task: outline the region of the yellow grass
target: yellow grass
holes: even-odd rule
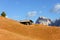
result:
[[[27,25],[28,26],[21,24],[15,21],[10,19],[8,19],[3,17],[0,17],[0,29],[4,29],[4,32],[6,30],[10,32],[13,32],[11,34],[15,33],[17,38],[17,35],[19,35],[17,39],[12,38],[14,37],[8,36],[11,37],[12,40],[14,39],[15,40],[19,39],[19,40],[24,40],[23,38],[25,38],[25,40],[60,40],[60,27],[55,27],[54,25],[52,28],[51,26],[40,25],[40,24]],[[11,35],[9,33],[7,35]],[[9,40],[11,40],[8,38]],[[4,33],[5,33],[5,32]],[[7,33],[7,32],[6,32]],[[15,35],[14,36],[15,36]],[[23,36],[23,37],[22,36]],[[22,37],[22,38],[21,38]],[[19,38],[20,38],[20,39]]]
[[[3,29],[0,29],[0,40],[37,40],[36,38],[35,39],[30,37],[27,37],[27,36],[23,36],[24,35],[17,34]],[[38,39],[39,40],[39,39]]]

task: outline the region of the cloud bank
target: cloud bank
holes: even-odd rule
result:
[[[56,13],[60,13],[60,3],[56,4],[55,4],[52,10],[52,11]]]
[[[28,17],[32,17],[36,15],[37,13],[37,11],[32,11],[28,12],[27,16],[28,14]]]

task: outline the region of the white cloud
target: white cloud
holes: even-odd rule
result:
[[[60,4],[59,3],[55,5],[54,6],[52,11],[58,13],[60,13]]]
[[[28,17],[32,17],[36,15],[37,13],[37,11],[32,11],[28,12],[27,16],[28,14]]]

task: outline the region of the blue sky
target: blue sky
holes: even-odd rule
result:
[[[60,18],[60,11],[59,13],[60,9],[60,0],[0,0],[0,13],[3,11],[5,11],[9,19],[10,18],[15,20],[19,20],[30,19],[34,21],[36,21],[39,16],[44,16],[53,20],[58,19],[56,18]],[[32,16],[31,17],[31,15],[32,15]]]

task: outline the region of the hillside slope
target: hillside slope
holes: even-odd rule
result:
[[[15,33],[2,29],[0,29],[0,40],[38,40],[36,39],[35,39],[28,37],[21,35]]]
[[[25,36],[30,37],[34,39],[36,38],[36,40],[39,40],[37,39],[42,40],[60,40],[60,27],[54,27],[41,25],[36,24],[32,25],[26,25],[28,26],[24,25],[23,25],[13,20],[2,17],[0,17],[0,28],[6,30],[11,31],[9,32],[13,32],[17,34]],[[28,38],[28,40],[29,40],[29,39]]]

